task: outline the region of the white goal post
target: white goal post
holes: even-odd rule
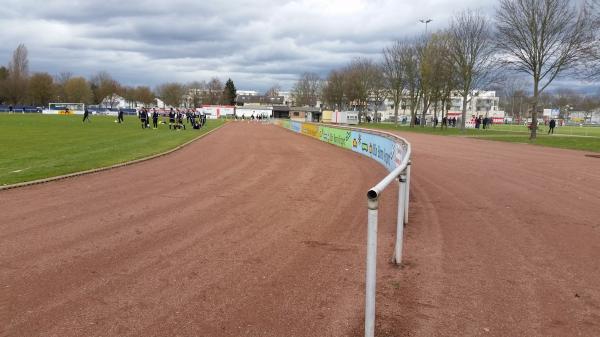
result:
[[[85,107],[85,103],[49,103],[48,108],[43,110],[43,114],[51,114],[70,115],[75,114],[80,115],[84,114]]]

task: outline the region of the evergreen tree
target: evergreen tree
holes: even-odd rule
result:
[[[231,79],[227,79],[229,80],[226,82],[223,94],[223,103],[229,105],[235,105],[235,100],[237,95],[237,91],[233,82]]]

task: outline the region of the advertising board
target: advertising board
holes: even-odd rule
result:
[[[301,122],[284,120],[275,122],[276,124],[293,131],[297,133],[301,133],[319,139],[324,142],[348,149],[377,161],[385,167],[390,172],[400,165],[407,152],[407,144],[399,142],[387,137],[366,131],[346,129]]]

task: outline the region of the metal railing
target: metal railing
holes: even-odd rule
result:
[[[366,273],[365,312],[365,337],[374,337],[375,327],[376,272],[378,217],[379,199],[384,190],[394,181],[398,179],[399,185],[396,230],[396,238],[393,256],[393,262],[400,266],[402,261],[403,239],[404,225],[408,223],[409,198],[411,167],[411,145],[403,138],[388,132],[335,125],[330,125],[310,123],[304,123],[320,126],[342,129],[384,137],[396,144],[399,148],[403,148],[402,160],[393,168],[385,165],[391,172],[367,192],[368,218]],[[288,122],[286,127],[284,122],[278,124],[298,133],[302,133],[302,126],[296,125],[296,129]],[[305,122],[294,122],[301,124]]]
[[[378,218],[379,199],[382,193],[394,180],[398,179],[399,185],[397,213],[396,235],[396,239],[393,258],[394,263],[400,265],[402,261],[403,240],[404,232],[404,225],[408,223],[410,176],[411,160],[410,162],[411,149],[410,144],[400,137],[394,136],[405,142],[408,146],[406,154],[401,164],[367,192],[368,220],[367,252],[366,273],[365,308],[365,337],[374,337],[375,327],[376,274]]]

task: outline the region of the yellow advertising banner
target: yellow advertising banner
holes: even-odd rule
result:
[[[319,139],[320,138],[319,131],[319,126],[312,124],[303,123],[302,126],[302,133],[311,137]]]

